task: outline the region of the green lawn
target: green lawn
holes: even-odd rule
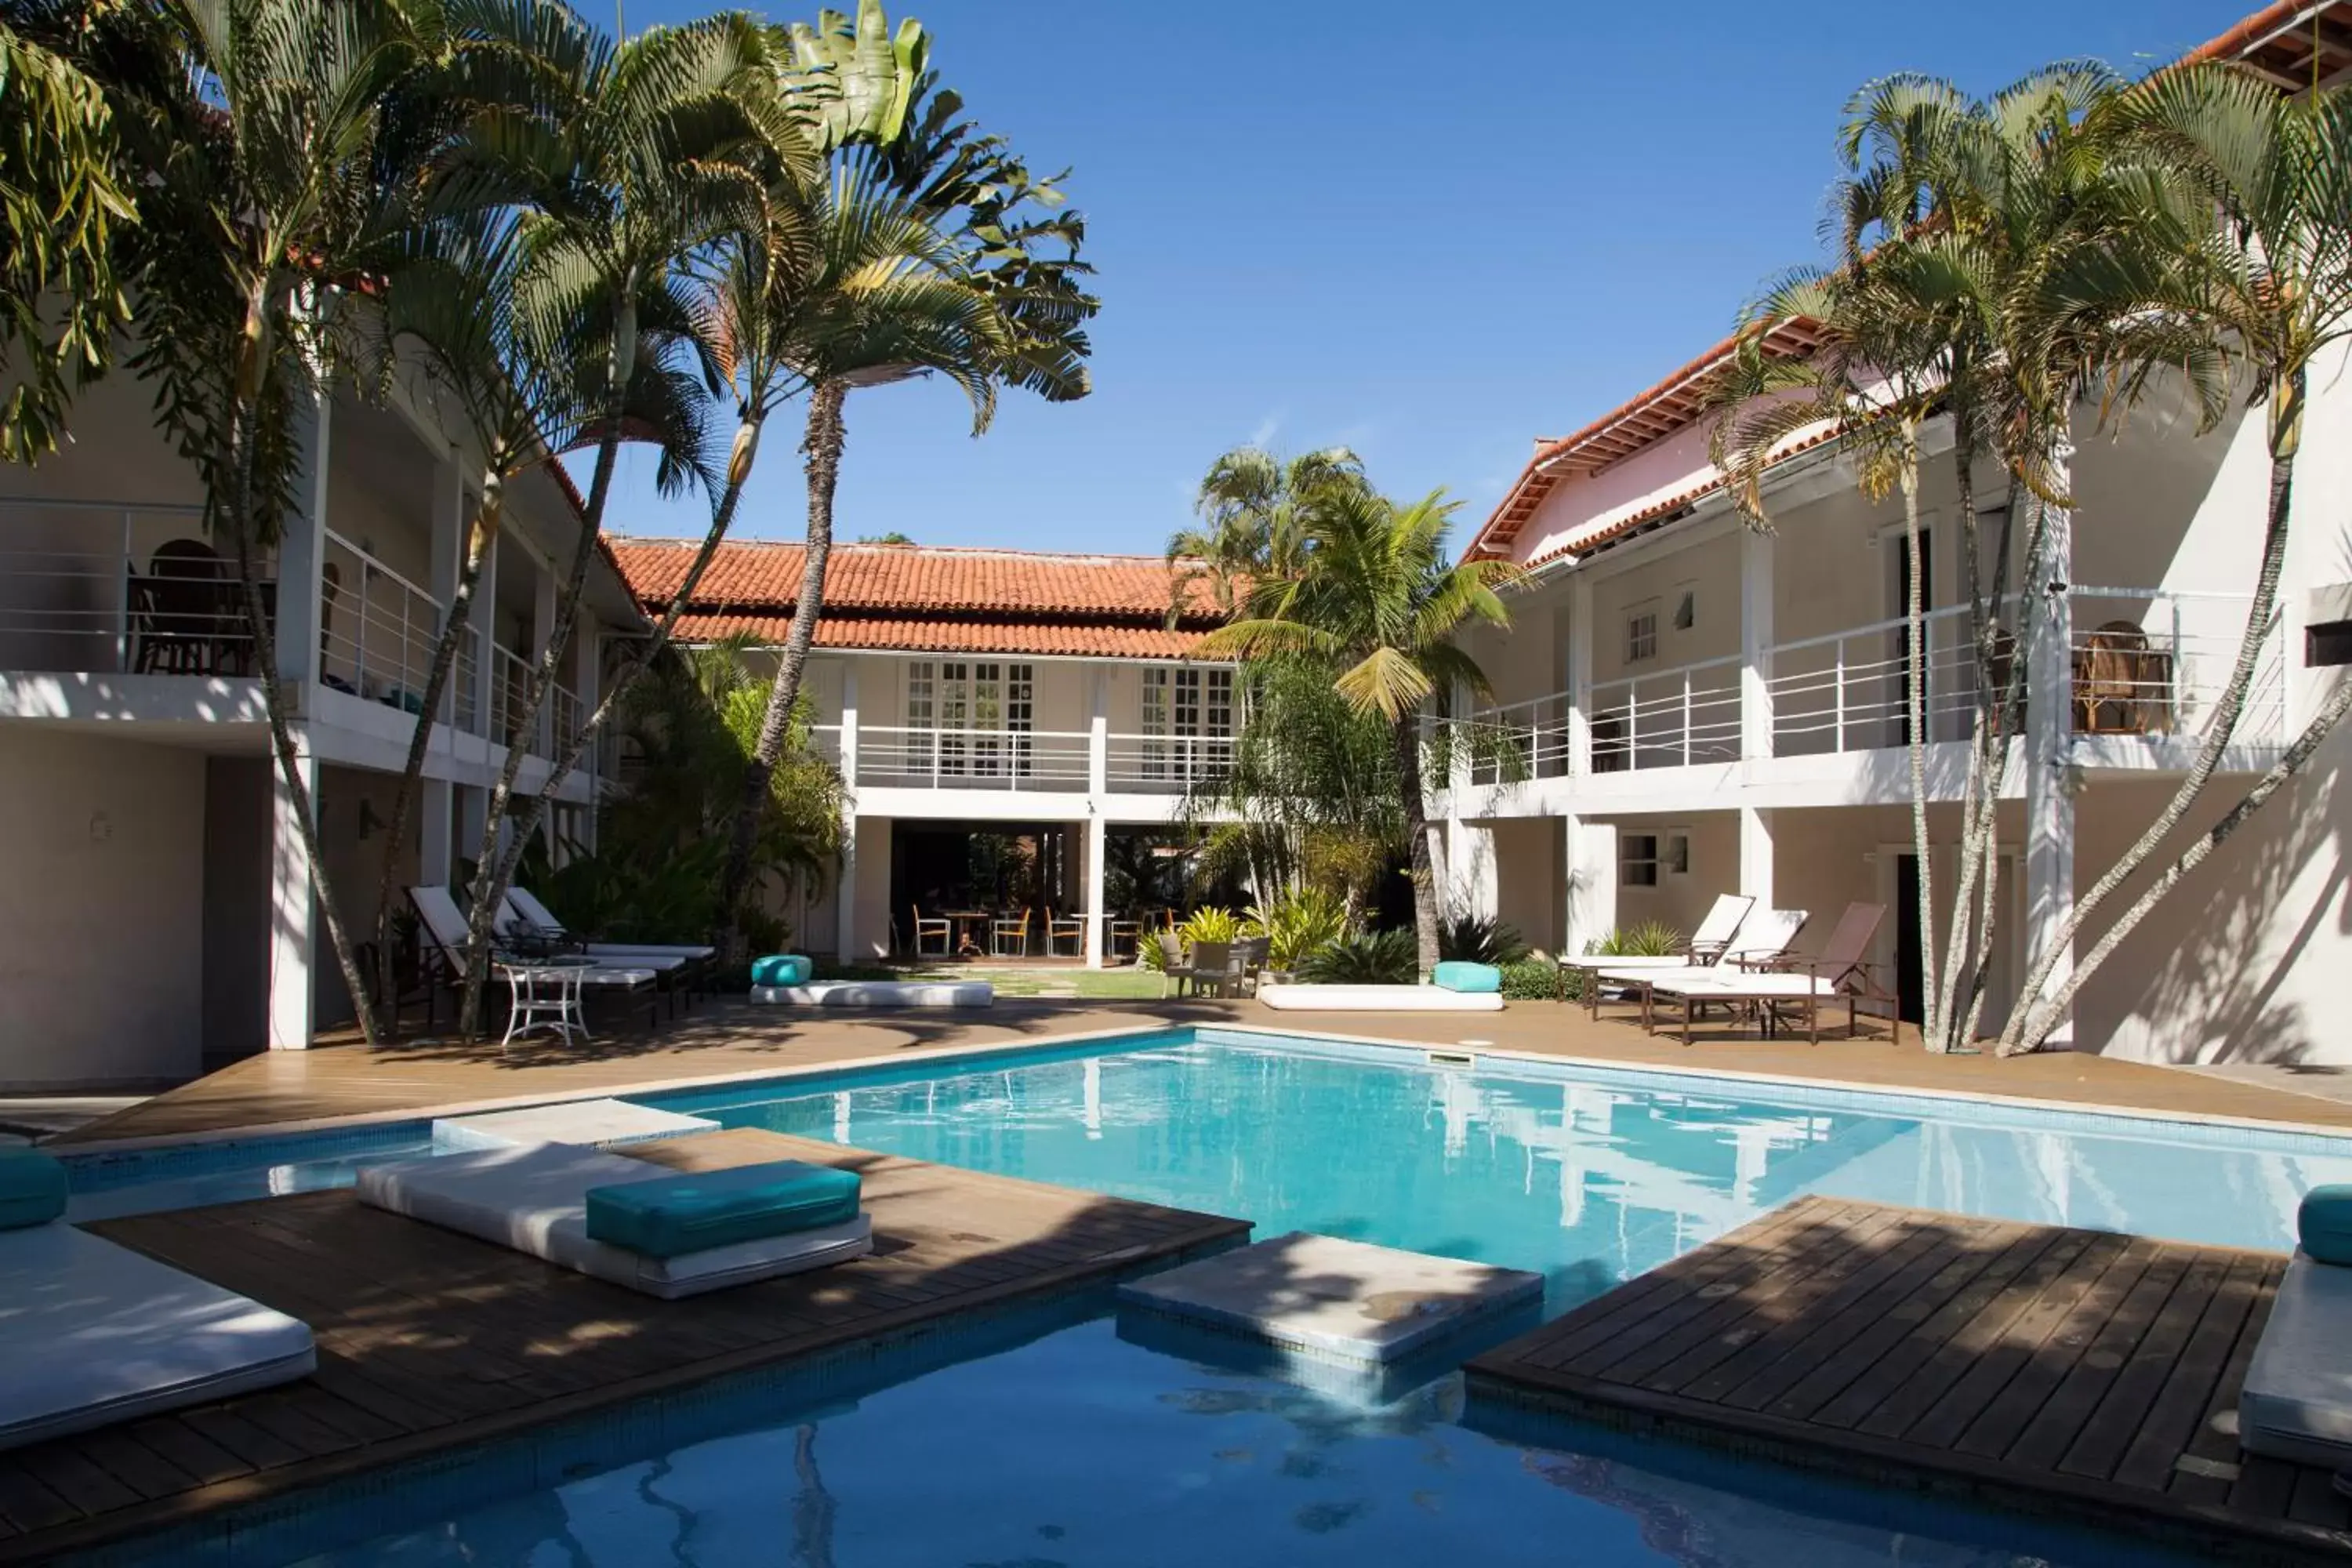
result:
[[[1097,971],[1074,968],[1024,969],[974,965],[933,965],[907,968],[905,978],[947,980],[982,979],[992,983],[999,995],[1009,997],[1066,996],[1093,1000],[1156,999],[1161,995],[1161,977],[1156,973],[1130,967]]]

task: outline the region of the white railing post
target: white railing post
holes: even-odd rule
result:
[[[122,543],[121,565],[116,574],[117,605],[116,613],[116,668],[119,673],[129,673],[131,668],[130,614],[131,610],[131,576],[132,570],[132,515],[126,509],[121,515],[121,532]]]
[[[1570,622],[1569,632],[1568,752],[1566,770],[1570,776],[1588,776],[1592,771],[1591,737],[1592,677],[1592,594],[1589,576],[1580,572],[1570,578],[1569,603]]]
[[[1747,528],[1741,531],[1742,596],[1741,601],[1742,653],[1739,686],[1739,755],[1744,759],[1773,756],[1776,743],[1772,686],[1772,647],[1774,643],[1775,535]]]
[[[1846,720],[1846,668],[1845,638],[1841,637],[1834,642],[1835,655],[1833,688],[1834,697],[1834,751],[1842,752],[1846,749],[1845,738]]]
[[[837,736],[837,766],[851,802],[849,809],[854,813],[855,793],[859,781],[860,741],[859,700],[856,660],[844,661],[841,706]]]

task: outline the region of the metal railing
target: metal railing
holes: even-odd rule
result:
[[[451,710],[455,727],[467,734],[483,734],[478,674],[483,636],[480,626],[469,625],[466,637],[460,643],[450,678],[452,692]]]
[[[332,530],[325,531],[320,572],[320,678],[324,685],[414,714],[419,713],[444,612],[443,605],[425,589]]]
[[[1592,689],[1591,768],[1597,773],[1738,760],[1741,753],[1741,658],[1734,655],[1595,683]]]
[[[254,645],[233,558],[205,540],[200,508],[33,499],[0,499],[0,668],[49,672],[251,676],[257,673]],[[264,556],[262,592],[266,611],[275,605],[275,569]]]
[[[1185,794],[1197,785],[1221,781],[1233,768],[1235,743],[1232,736],[1188,736],[1113,733],[1107,738],[1106,786],[1111,792],[1136,794]]]
[[[1471,783],[1479,784],[1568,776],[1571,768],[1570,703],[1567,693],[1554,693],[1523,701],[1475,710],[1456,728],[1458,737],[1467,744]]]
[[[1771,755],[1794,757],[1909,744],[1910,628],[1906,616],[1895,616],[1832,633],[1779,644],[1769,651],[1773,724]],[[1973,722],[1976,694],[1968,606],[1958,605],[1928,612],[1924,620],[1925,659],[1922,668],[1927,737],[1932,740],[1964,739]]]
[[[856,783],[877,786],[1055,791],[1087,790],[1090,773],[1090,737],[1087,733],[1007,729],[933,729],[859,725],[856,740]]]
[[[2073,728],[2077,734],[2170,735],[2200,741],[2208,737],[2234,670],[2252,605],[2251,595],[2078,586],[2072,588]],[[2276,745],[2284,743],[2286,665],[2283,624],[2274,610],[2262,637],[2252,676],[2232,735],[2233,744]]]

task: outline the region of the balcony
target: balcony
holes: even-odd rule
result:
[[[207,542],[200,509],[67,501],[0,500],[0,669],[58,674],[173,675],[221,678],[256,675],[255,644],[234,564]],[[275,606],[274,568],[264,561],[264,606]]]
[[[1903,616],[1775,645],[1761,660],[1772,721],[1768,743],[1750,747],[1743,729],[1743,659],[1726,657],[1596,683],[1591,693],[1590,772],[1598,774],[1734,762],[1745,756],[1807,757],[1907,746],[1911,627]],[[2071,588],[2072,731],[2106,747],[2203,742],[2234,665],[2252,599],[2248,595],[2137,588]],[[1473,712],[1470,778],[1475,785],[1569,777],[1576,771],[1570,693],[1556,693]],[[1922,641],[1927,737],[1932,742],[1965,741],[1972,731],[1981,679],[1965,605],[1930,612]],[[2282,629],[2273,619],[2233,740],[2241,747],[2275,747],[2284,743],[2286,666]],[[2007,681],[2015,655],[2005,633],[1988,672],[1994,682]]]
[[[1234,743],[1231,736],[1209,737],[1106,733],[1098,754],[1092,733],[1004,728],[932,728],[860,724],[854,734],[855,784],[862,786],[905,789],[1080,794],[1101,792],[1139,795],[1179,795],[1223,777],[1232,766]],[[840,724],[813,725],[810,742],[815,753],[840,766],[845,755]]]

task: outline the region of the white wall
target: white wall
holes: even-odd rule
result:
[[[0,1086],[125,1084],[192,1078],[200,1068],[204,1017],[203,937],[205,758],[196,751],[19,726],[0,745]]]

